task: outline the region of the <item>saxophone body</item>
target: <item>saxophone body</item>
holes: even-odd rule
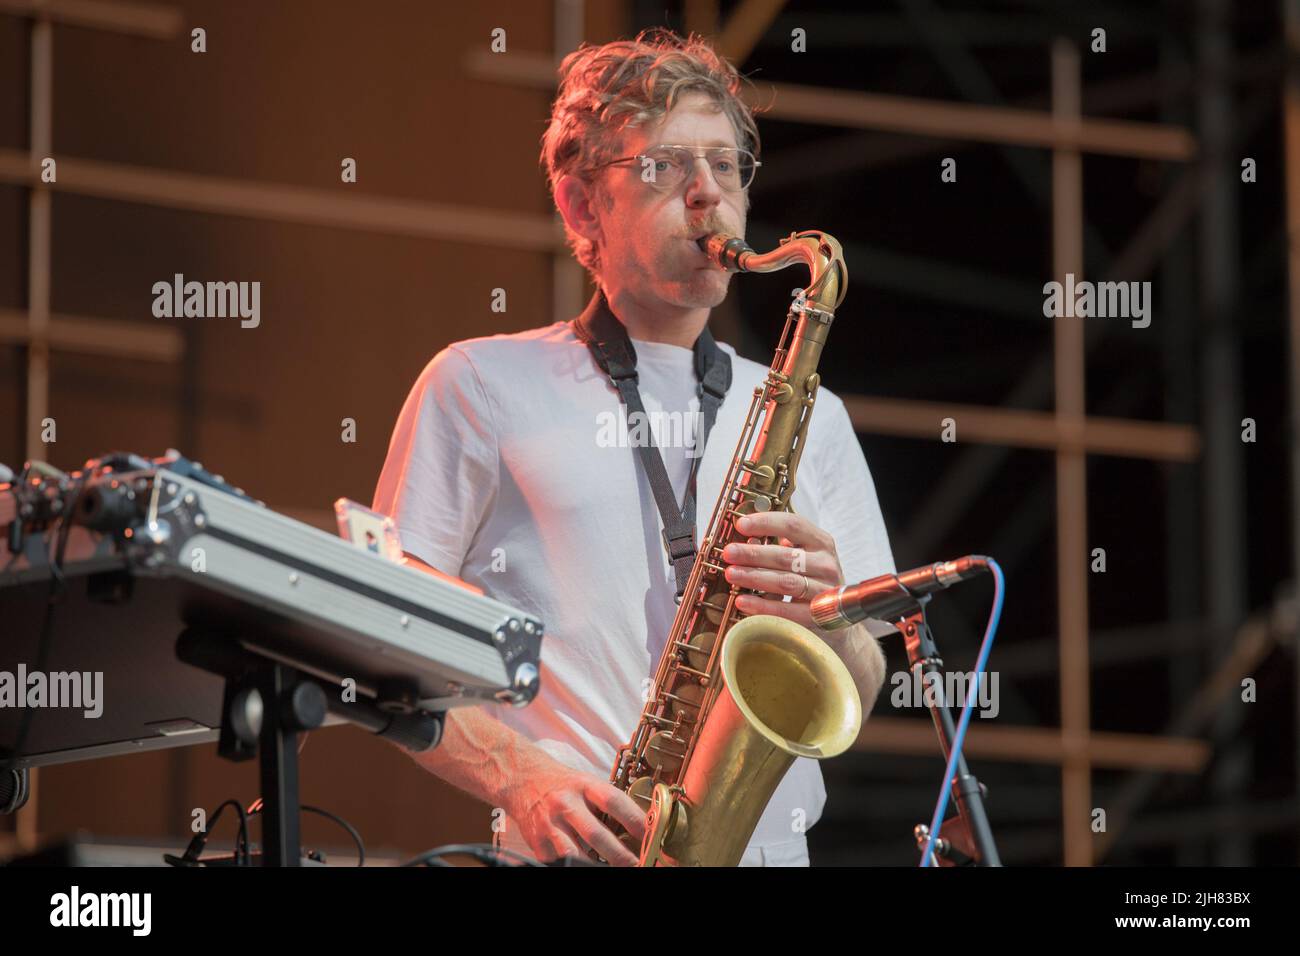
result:
[[[738,238],[713,234],[700,245],[720,267],[737,272],[773,272],[801,262],[810,270],[809,286],[796,292],[768,375],[754,396],[640,718],[629,742],[619,749],[610,780],[647,810],[646,837],[640,848],[640,865],[737,865],[764,809],[796,756],[827,758],[843,752],[856,740],[862,721],[861,702],[849,671],[831,648],[807,628],[775,615],[742,615],[734,602],[746,590],[726,582],[722,551],[728,543],[750,540],[735,529],[737,518],[755,511],[788,510],[819,384],[818,364],[835,312],[843,297],[848,278],[839,242],[823,232],[794,233],[769,253],[758,254]]]

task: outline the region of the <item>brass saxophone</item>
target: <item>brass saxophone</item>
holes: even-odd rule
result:
[[[640,849],[640,865],[737,866],[765,807],[796,756],[826,758],[840,754],[857,739],[862,719],[861,701],[847,667],[816,634],[790,620],[770,615],[743,616],[734,603],[746,590],[726,582],[722,551],[729,542],[749,540],[735,529],[736,518],[753,511],[788,510],[820,380],[816,370],[829,328],[847,286],[847,272],[839,242],[825,232],[795,232],[769,253],[757,254],[738,238],[717,233],[700,241],[701,248],[721,267],[732,272],[773,272],[802,261],[812,274],[808,287],[795,292],[768,376],[755,391],[733,459],[705,533],[644,708],[630,741],[619,749],[610,780],[647,810],[646,835]]]

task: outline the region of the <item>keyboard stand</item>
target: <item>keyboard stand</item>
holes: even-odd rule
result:
[[[300,794],[298,772],[299,733],[320,727],[329,712],[416,752],[431,749],[440,741],[443,723],[442,715],[416,710],[409,693],[396,693],[385,701],[343,701],[339,686],[330,686],[294,667],[250,650],[228,635],[191,627],[183,632],[177,642],[177,655],[182,661],[225,678],[218,754],[236,763],[260,756],[262,866],[301,866]]]

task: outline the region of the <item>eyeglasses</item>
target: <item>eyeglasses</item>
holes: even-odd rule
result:
[[[659,145],[639,154],[621,158],[597,165],[593,169],[633,162],[641,163],[641,180],[661,190],[671,190],[681,185],[694,169],[697,159],[707,159],[714,180],[722,190],[736,192],[746,190],[752,183],[758,166],[762,165],[749,150],[730,147],[693,147],[677,145]]]

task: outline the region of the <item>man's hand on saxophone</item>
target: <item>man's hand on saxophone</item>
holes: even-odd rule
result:
[[[586,856],[594,849],[605,862],[619,866],[635,866],[639,860],[600,819],[599,814],[607,814],[623,826],[638,842],[644,838],[645,815],[632,798],[603,778],[558,766],[553,772],[531,775],[516,791],[509,809],[521,831],[521,835],[541,862],[549,862],[568,856]]]
[[[845,584],[833,536],[797,513],[771,511],[750,513],[737,520],[737,530],[750,536],[752,543],[727,545],[722,556],[727,563],[726,580],[735,585],[764,592],[771,596],[740,595],[736,606],[746,615],[771,614],[797,622],[822,637],[848,667],[861,697],[864,717],[869,712],[884,681],[884,660],[882,651],[864,623],[833,632],[822,630],[812,621],[810,602],[819,592]],[[776,538],[779,544],[762,544],[761,538]],[[788,594],[790,601],[781,599]]]
[[[639,842],[645,837],[645,814],[630,797],[602,778],[565,767],[487,713],[467,708],[447,712],[443,744],[433,750],[412,755],[417,763],[475,798],[504,809],[535,858],[542,862],[589,855],[592,848],[610,865],[633,866],[638,860],[601,821],[598,814],[607,813]]]

